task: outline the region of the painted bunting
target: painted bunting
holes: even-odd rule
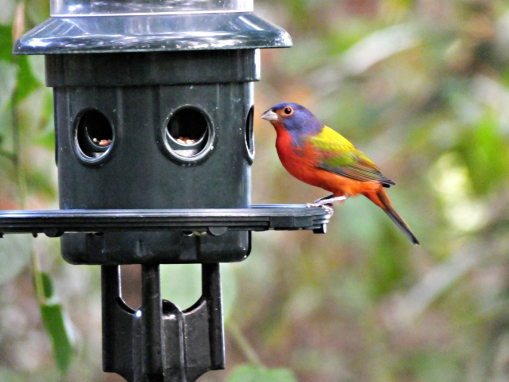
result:
[[[343,200],[351,196],[362,194],[382,209],[415,246],[419,242],[404,219],[396,212],[385,190],[396,183],[383,175],[380,169],[363,153],[339,133],[320,122],[307,108],[295,103],[280,103],[265,112],[261,117],[273,125],[277,133],[276,144],[277,153],[285,169],[296,178],[308,184],[323,188],[333,194],[315,201],[315,205],[326,205],[338,200]]]

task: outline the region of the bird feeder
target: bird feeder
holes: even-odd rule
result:
[[[120,374],[128,381],[194,381],[206,371],[224,368],[224,350],[219,263],[244,260],[250,253],[252,231],[306,229],[324,233],[329,216],[325,209],[298,205],[250,205],[250,167],[254,158],[253,125],[253,83],[260,78],[259,49],[291,46],[290,37],[285,31],[253,14],[251,0],[172,1],[140,0],[124,1],[52,0],[51,18],[21,37],[14,46],[14,54],[45,54],[47,86],[53,87],[60,211],[3,211],[0,215],[0,234],[25,232],[60,237],[63,258],[71,264],[102,265],[103,370]],[[160,297],[159,264],[202,263],[202,298],[188,310],[182,310]],[[121,298],[120,264],[142,264],[142,306],[136,310],[126,305]]]

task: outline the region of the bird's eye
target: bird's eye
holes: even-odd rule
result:
[[[293,108],[288,106],[284,108],[283,112],[285,116],[290,116],[292,115],[294,111]]]

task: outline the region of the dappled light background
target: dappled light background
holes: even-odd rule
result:
[[[276,156],[274,128],[258,116],[274,104],[288,100],[306,105],[325,123],[343,134],[365,153],[398,185],[387,192],[422,244],[414,248],[384,213],[361,196],[338,206],[325,236],[306,232],[273,232],[253,233],[253,253],[243,263],[222,265],[225,297],[227,370],[209,373],[198,380],[204,382],[227,381],[236,365],[248,362],[270,368],[288,368],[300,382],[383,381],[390,382],[509,381],[509,49],[509,5],[503,0],[343,0],[256,0],[254,11],[290,32],[294,46],[290,49],[261,51],[262,79],[255,86],[255,133],[256,155],[252,170],[252,203],[307,203],[326,194],[299,182],[286,173]],[[98,267],[70,266],[59,257],[57,239],[8,236],[0,241],[0,380],[57,381],[51,344],[42,325],[31,282],[30,252],[36,251],[42,268],[54,278],[56,295],[65,308],[75,332],[76,356],[65,381],[121,381],[118,377],[101,373],[100,277]],[[14,19],[16,5],[13,0],[0,0],[0,60],[0,209],[56,208],[56,192],[51,91],[45,88],[42,57],[11,57],[12,29],[24,27]],[[163,268],[163,295],[185,309],[199,294],[199,267],[167,266]],[[28,0],[25,6],[25,30],[39,23],[48,16],[47,0]],[[139,303],[139,268],[124,267],[126,297],[133,306]]]

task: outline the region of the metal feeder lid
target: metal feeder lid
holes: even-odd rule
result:
[[[161,51],[277,48],[290,47],[292,43],[289,33],[252,13],[253,5],[252,0],[144,0],[119,1],[97,0],[51,0],[51,18],[23,35],[16,43],[13,49],[13,54],[61,54],[84,53],[103,53]]]

